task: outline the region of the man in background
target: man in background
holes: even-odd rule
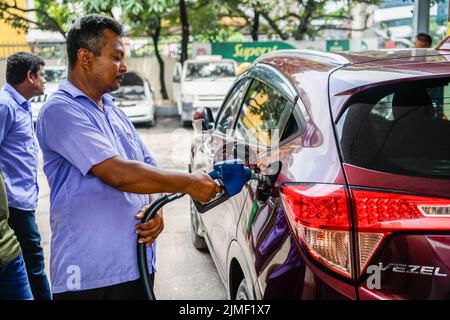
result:
[[[0,169],[3,173],[9,205],[9,225],[14,230],[22,250],[27,272],[33,295],[36,300],[44,300],[51,299],[50,287],[45,273],[43,249],[40,244],[41,238],[35,218],[35,211],[37,207],[38,195],[37,173],[38,169],[38,147],[35,137],[31,111],[30,98],[44,94],[45,81],[43,68],[45,64],[43,60],[33,54],[25,52],[18,52],[7,58],[6,78],[7,84],[0,90]]]

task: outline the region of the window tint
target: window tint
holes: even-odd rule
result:
[[[64,69],[44,69],[44,77],[47,83],[55,83],[59,84],[60,81],[67,78],[67,73],[65,67]],[[125,73],[124,77],[126,75]]]
[[[226,134],[228,129],[232,129],[233,121],[238,111],[241,104],[243,95],[250,81],[249,79],[244,79],[239,82],[233,89],[227,100],[225,105],[218,116],[216,129],[220,132]]]
[[[433,80],[408,82],[400,85],[378,87],[361,92],[351,99],[348,108],[339,121],[338,127],[344,160],[351,164],[379,171],[406,175],[445,178],[450,178],[450,123],[448,119],[450,114],[450,92],[449,79]]]
[[[251,85],[244,100],[241,111],[238,118],[236,129],[237,136],[248,138],[250,143],[269,146],[272,138],[276,140],[273,142],[279,143],[279,137],[291,114],[293,106],[275,90],[261,82],[254,80]]]

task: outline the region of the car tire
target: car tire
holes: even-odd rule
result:
[[[250,300],[250,297],[249,290],[248,290],[245,278],[241,281],[241,282],[236,292],[235,300]]]
[[[191,239],[192,243],[196,249],[201,250],[205,250],[207,247],[205,239],[198,234],[200,221],[199,220],[197,211],[193,203],[192,198],[190,201],[190,208],[191,214],[190,212],[191,220]]]
[[[154,121],[148,121],[144,123],[144,125],[146,128],[150,128],[154,126]]]
[[[187,128],[192,127],[192,121],[187,120],[183,120],[181,121],[182,127]]]

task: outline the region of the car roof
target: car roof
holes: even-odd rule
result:
[[[426,56],[443,56],[450,55],[450,51],[446,50],[441,50],[421,48],[414,48],[412,49],[381,49],[357,52],[325,52],[312,50],[296,49],[279,50],[268,53],[258,58],[257,61],[262,62],[267,62],[274,58],[282,56],[287,57],[295,57],[314,61],[332,66],[347,66],[361,64],[379,66],[390,65],[390,60],[399,59],[405,62],[408,61],[413,63],[414,61]]]
[[[329,82],[329,92],[332,111],[334,118],[338,118],[342,105],[342,98],[334,99],[334,97],[348,97],[366,88],[386,83],[437,77],[450,77],[450,51],[430,49],[398,49],[388,50],[384,49],[359,52],[350,52],[334,53],[306,50],[292,49],[271,52],[257,59],[256,62],[272,65],[286,75],[297,87],[301,93],[301,82],[297,81],[300,76],[304,78],[306,73],[316,73],[311,82],[320,79],[324,82]]]

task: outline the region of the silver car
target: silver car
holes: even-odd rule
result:
[[[117,91],[110,93],[115,99],[117,106],[123,110],[132,123],[137,124],[142,124],[149,127],[154,125],[156,122],[156,106],[154,93],[148,81],[136,73],[134,72],[129,72],[124,75],[121,87]]]

